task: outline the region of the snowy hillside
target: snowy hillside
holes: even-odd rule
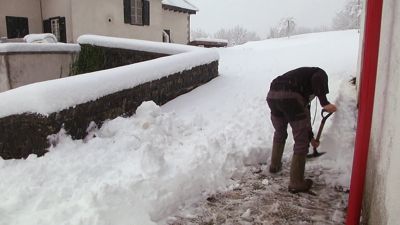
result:
[[[92,129],[92,134],[84,140],[75,141],[61,132],[53,138],[60,143],[42,158],[32,156],[25,160],[0,160],[0,225],[48,225],[61,224],[104,225],[108,224],[129,225],[160,224],[180,208],[219,190],[227,189],[233,185],[231,177],[240,175],[246,168],[246,164],[265,163],[270,154],[273,130],[269,120],[269,113],[265,100],[270,81],[282,73],[300,66],[318,66],[326,70],[329,77],[330,93],[327,98],[338,105],[339,110],[328,122],[322,137],[320,149],[329,153],[325,156],[307,164],[307,170],[331,170],[326,181],[334,185],[348,186],[351,167],[355,120],[355,90],[347,82],[356,72],[359,34],[355,31],[343,31],[303,35],[287,38],[267,40],[219,50],[220,58],[220,77],[160,107],[151,102],[144,103],[133,117],[116,119],[105,123],[101,129]],[[291,140],[286,146],[285,157],[289,157],[291,153]],[[320,123],[318,116],[313,127],[315,131]]]

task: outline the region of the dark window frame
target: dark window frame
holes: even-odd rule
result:
[[[60,42],[67,43],[66,24],[66,18],[64,17],[59,16],[57,17],[52,17],[45,20],[43,20],[43,32],[46,33],[52,33],[56,36],[58,41]],[[56,19],[58,21],[59,37],[57,37],[57,35],[53,33],[53,30],[51,25],[51,21]]]
[[[150,1],[148,0],[123,0],[124,16],[124,23],[127,24],[135,25],[140,26],[149,26],[150,24]]]
[[[29,34],[29,18],[27,17],[10,16],[6,16],[6,24],[7,34],[7,38],[22,38],[26,35]],[[18,32],[23,31],[20,33]]]

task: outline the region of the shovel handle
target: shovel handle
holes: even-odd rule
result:
[[[327,118],[329,118],[333,113],[334,112],[330,112],[330,113],[323,109],[321,111],[321,115],[323,119],[321,119],[325,122]],[[325,113],[327,114],[324,114]]]
[[[317,136],[315,140],[318,141],[319,141],[319,140],[321,136],[324,125],[327,119],[333,114],[332,112],[328,113],[326,110],[322,109],[321,112],[322,120],[318,131]],[[326,113],[328,114],[323,114]]]
[[[321,112],[322,120],[318,131],[317,136],[315,140],[316,140],[318,143],[321,136],[322,130],[324,126],[325,122],[333,113],[333,112],[328,113],[326,110],[322,109]],[[319,153],[317,150],[318,149],[314,147],[313,149],[313,153],[306,156],[309,158],[313,158],[318,157],[326,153],[324,152]]]

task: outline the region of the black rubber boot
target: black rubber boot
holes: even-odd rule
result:
[[[282,167],[282,162],[281,162],[284,149],[285,145],[285,143],[276,143],[274,142],[273,144],[271,158],[271,163],[269,168],[269,172],[272,173],[276,173],[280,171],[281,171]]]
[[[311,189],[313,182],[311,179],[304,179],[304,175],[306,158],[306,154],[293,154],[291,165],[290,174],[290,180],[288,190],[289,188],[289,192],[294,193],[303,192],[307,192]]]

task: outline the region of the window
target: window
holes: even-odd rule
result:
[[[65,43],[67,42],[66,33],[66,22],[65,17],[54,17],[43,21],[43,29],[44,33],[53,33],[56,37],[59,42],[63,42]]]
[[[142,0],[131,0],[131,24],[138,25],[143,25],[142,18],[143,3]]]
[[[57,40],[60,40],[60,34],[59,23],[59,19],[54,19],[50,20],[51,22],[51,29],[52,33],[56,36]]]
[[[135,25],[150,25],[150,2],[147,0],[124,0],[124,23]]]
[[[29,33],[28,18],[24,17],[18,17],[6,16],[7,38],[22,38]]]

